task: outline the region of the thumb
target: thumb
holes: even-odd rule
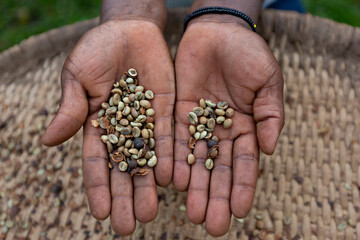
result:
[[[61,75],[62,95],[61,100],[60,107],[55,117],[50,124],[42,138],[42,143],[47,146],[54,146],[62,143],[70,138],[77,133],[77,132],[82,126],[85,121],[88,114],[88,103],[85,90],[84,89],[74,76],[68,69],[66,63],[65,64]]]
[[[278,68],[264,86],[259,90],[257,92],[253,107],[254,113],[254,118],[256,122],[257,134],[258,142],[262,151],[266,154],[271,155],[275,150],[277,143],[278,138],[280,134],[284,124],[284,116],[283,93],[283,79],[281,71],[279,67]]]

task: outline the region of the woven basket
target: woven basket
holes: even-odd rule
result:
[[[259,30],[281,64],[285,79],[285,99],[286,123],[275,154],[271,156],[261,155],[255,201],[250,214],[244,219],[232,219],[230,230],[222,239],[360,239],[360,62],[360,29],[311,16],[274,11],[267,11],[263,13]],[[0,217],[1,239],[108,239],[114,236],[109,220],[97,221],[90,215],[83,185],[81,166],[81,132],[59,147],[49,148],[41,146],[40,137],[56,112],[60,96],[60,71],[67,53],[83,33],[97,24],[98,18],[57,29],[32,37],[0,54],[0,188],[1,213]],[[202,225],[192,225],[186,217],[185,208],[186,193],[178,193],[171,186],[158,189],[159,199],[159,215],[152,223],[138,224],[135,233],[125,239],[211,239]],[[182,33],[182,21],[187,13],[187,9],[172,10],[166,32],[166,38],[173,55]]]

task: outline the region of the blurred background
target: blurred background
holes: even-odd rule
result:
[[[98,16],[100,11],[100,0],[15,0],[0,0],[0,52],[18,43],[32,35],[46,31],[50,29],[62,26],[79,21],[92,18]],[[360,0],[303,0],[304,4],[307,11],[311,14],[332,19],[336,21],[346,23],[355,26],[360,26]]]

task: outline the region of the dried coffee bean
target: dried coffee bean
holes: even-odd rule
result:
[[[106,110],[102,109],[98,112],[98,116],[99,118],[104,116],[105,112],[105,111]]]
[[[144,90],[144,87],[142,86],[136,86],[135,91],[135,93],[140,92],[141,94]]]
[[[223,123],[224,128],[226,128],[226,129],[231,127],[232,125],[232,120],[230,119],[226,119]]]
[[[119,153],[123,153],[123,152],[125,148],[124,146],[120,146],[117,150]]]
[[[228,108],[226,111],[226,116],[230,118],[234,115],[234,110],[232,108]]]
[[[109,104],[111,107],[114,106],[113,98],[112,96],[109,100]]]
[[[206,104],[204,99],[200,99],[199,103],[200,107],[202,107],[204,110],[206,108]]]
[[[144,156],[146,160],[147,159],[150,159],[153,155],[151,151],[147,151]]]
[[[208,128],[213,129],[215,128],[216,124],[216,123],[215,119],[211,118],[207,120],[207,124],[206,122]]]
[[[128,148],[124,148],[123,152],[125,156],[129,157],[132,155],[129,153],[129,149]]]
[[[149,138],[149,133],[147,129],[143,129],[141,132],[142,137],[146,139]]]
[[[127,84],[125,81],[125,79],[121,79],[119,82],[120,87],[125,88]]]
[[[125,148],[130,148],[132,146],[133,142],[131,139],[127,139],[129,140],[126,140],[124,147],[125,145]]]
[[[147,99],[149,99],[150,100],[154,98],[154,94],[151,90],[147,90],[145,93],[146,100]]]
[[[129,167],[132,169],[136,168],[137,166],[137,161],[135,160],[131,160],[129,163]]]
[[[144,146],[144,139],[140,138],[135,138],[134,141],[134,147],[137,149],[142,149]]]
[[[128,77],[125,81],[127,82],[125,83],[132,84],[134,83],[134,79],[129,77],[129,79]]]
[[[138,154],[138,158],[139,158],[143,157],[145,153],[145,149],[143,148],[139,150],[137,156]]]
[[[116,135],[112,134],[111,133],[108,137],[110,142],[113,144],[116,144],[118,141],[118,137]]]
[[[117,106],[118,106],[118,105],[121,100],[120,95],[116,93],[115,95],[114,93],[113,99],[114,105]]]
[[[205,130],[205,126],[203,124],[199,124],[196,128],[199,133],[200,131],[200,133],[204,131]]]
[[[195,107],[193,110],[194,113],[198,116],[202,116],[204,113],[204,109],[201,107]]]
[[[153,130],[154,128],[154,124],[152,123],[147,123],[146,126],[147,128]]]
[[[216,104],[212,101],[208,99],[206,99],[205,102],[208,107],[212,108],[216,107]]]
[[[125,136],[122,134],[119,136],[118,144],[116,145],[120,146],[124,145],[126,140]]]
[[[122,112],[121,111],[117,111],[116,116],[116,120],[119,121],[121,120],[122,116]]]
[[[190,122],[190,123],[194,125],[197,124],[198,120],[198,119],[197,115],[193,112],[191,112],[188,114],[188,118]]]
[[[130,113],[131,111],[131,114],[133,118],[137,118],[139,114],[137,110],[133,107],[132,106]]]
[[[142,97],[143,93],[141,92],[135,92],[135,99],[134,103],[136,101],[142,100]],[[135,91],[137,90],[135,87]]]
[[[208,148],[212,148],[213,146],[218,145],[218,142],[217,142],[213,140],[208,140],[207,143]]]
[[[113,154],[111,158],[114,162],[120,162],[125,160],[125,158],[124,154],[121,153],[121,152],[117,152]]]
[[[129,76],[134,77],[138,76],[137,75],[137,71],[133,68],[130,68],[128,71]]]
[[[109,139],[107,135],[103,135],[102,134],[101,139],[104,143],[107,143],[105,142],[109,140]]]
[[[118,110],[121,111],[124,109],[125,105],[123,102],[119,102],[118,106]]]
[[[213,136],[211,139],[217,142],[219,142],[219,140],[217,136]]]
[[[129,124],[133,127],[138,127],[138,128],[142,127],[142,123],[129,122],[131,123]]]
[[[136,111],[137,109],[137,112],[140,108],[140,104],[138,100],[137,100],[135,101],[134,102],[134,107]]]
[[[133,116],[130,114],[125,118],[129,121],[131,122],[135,121],[134,120]]]
[[[155,145],[155,139],[154,138],[150,138],[149,141],[149,147],[152,149],[154,149]]]
[[[129,121],[126,119],[121,119],[119,123],[120,123],[120,125],[124,126],[128,126],[129,125]]]
[[[203,116],[204,115],[206,117],[210,116],[209,115],[209,111],[210,110],[206,109],[205,108]]]
[[[124,116],[128,116],[129,115],[131,110],[129,106],[125,106],[122,112],[123,117]]]
[[[207,133],[206,131],[202,131],[200,134],[199,140],[200,139],[204,139],[206,137]]]
[[[216,109],[215,111],[216,115],[220,116],[224,116],[225,115],[225,111],[221,109]]]
[[[199,140],[200,138],[200,133],[198,132],[196,132],[193,136],[195,140]]]
[[[107,149],[108,153],[111,153],[113,151],[113,147],[111,142],[109,141],[107,141],[106,144]]]
[[[196,141],[198,140],[194,139],[196,138],[190,137],[188,144],[188,146],[190,149],[194,149],[195,147]]]
[[[135,101],[135,94],[133,93],[132,92],[129,96],[130,104]],[[134,88],[136,87],[135,85]]]
[[[205,163],[205,167],[209,170],[210,170],[214,167],[214,163],[212,159],[211,160],[210,158],[206,160]]]
[[[228,103],[225,101],[221,102],[221,101],[217,103],[218,110],[219,109],[220,109],[224,110],[228,108]]]
[[[127,135],[133,134],[132,133],[132,127],[130,126],[126,126],[128,127],[122,127],[120,131],[120,133],[126,136]]]
[[[134,127],[132,130],[132,133],[133,137],[137,138],[141,135],[141,131],[138,127]]]
[[[193,125],[189,125],[189,131],[190,135],[194,135],[196,131],[196,127]]]
[[[213,159],[217,158],[219,154],[218,147],[216,144],[215,146],[214,146],[209,150],[208,154],[208,158],[212,158]]]
[[[155,114],[155,113],[154,109],[151,108],[146,110],[146,115],[150,116],[154,116]]]
[[[106,109],[110,108],[110,105],[107,103],[103,102],[102,104],[101,102],[101,107],[106,110]]]
[[[147,116],[146,123],[153,123],[154,122],[154,118],[150,116]]]
[[[216,118],[216,122],[219,124],[223,123],[225,121],[225,117],[224,116],[220,116]]]
[[[111,107],[107,109],[106,110],[105,114],[108,115],[112,115],[116,113],[117,109],[115,107]]]
[[[135,148],[131,148],[130,150],[129,148],[129,153],[133,155],[137,155],[139,151],[137,151],[139,150]]]
[[[187,158],[187,161],[189,165],[193,165],[195,162],[195,156],[194,155],[190,153]]]
[[[137,162],[138,166],[140,166],[141,167],[146,165],[147,161],[145,158],[140,158],[142,159],[138,159]]]
[[[154,133],[151,129],[147,129],[149,133],[149,138],[153,138],[154,137]]]
[[[120,97],[122,94],[122,93],[121,89],[117,88],[115,88],[111,90],[111,93],[116,94],[118,94]]]
[[[136,118],[135,122],[140,123],[145,123],[147,119],[148,118],[144,115],[140,115]]]
[[[200,116],[199,123],[205,125],[207,122],[207,118],[203,116],[201,118]]]
[[[150,167],[154,167],[157,163],[157,157],[154,155],[148,160],[147,165]]]
[[[210,139],[212,137],[212,133],[210,132],[208,132],[204,139]]]
[[[129,95],[128,95],[121,100],[123,101],[125,105],[129,105],[131,101],[130,102]]]
[[[147,100],[141,100],[140,102],[140,106],[145,107],[143,108],[147,109],[151,108],[151,103]]]
[[[128,165],[126,161],[121,161],[119,164],[119,170],[123,172],[124,172],[128,169]]]

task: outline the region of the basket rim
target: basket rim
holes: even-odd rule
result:
[[[335,55],[342,57],[350,57],[360,61],[360,28],[341,23],[336,22],[332,20],[315,16],[308,14],[300,14],[296,12],[288,11],[272,10],[263,10],[258,26],[262,36],[273,33],[280,35],[287,34],[290,41],[298,41],[304,43],[310,39],[313,46],[317,46],[321,49],[325,49],[324,53],[328,54],[332,49],[336,49]],[[51,57],[73,46],[81,37],[88,30],[98,25],[99,17],[93,19],[82,21],[50,30],[40,34],[31,36],[20,43],[0,53],[0,76],[15,70],[21,65],[25,63],[32,62],[31,66],[46,58]],[[177,31],[182,33],[182,20],[189,12],[189,8],[172,8],[168,10],[168,26],[164,32],[172,32]],[[169,22],[172,24],[170,29]]]

